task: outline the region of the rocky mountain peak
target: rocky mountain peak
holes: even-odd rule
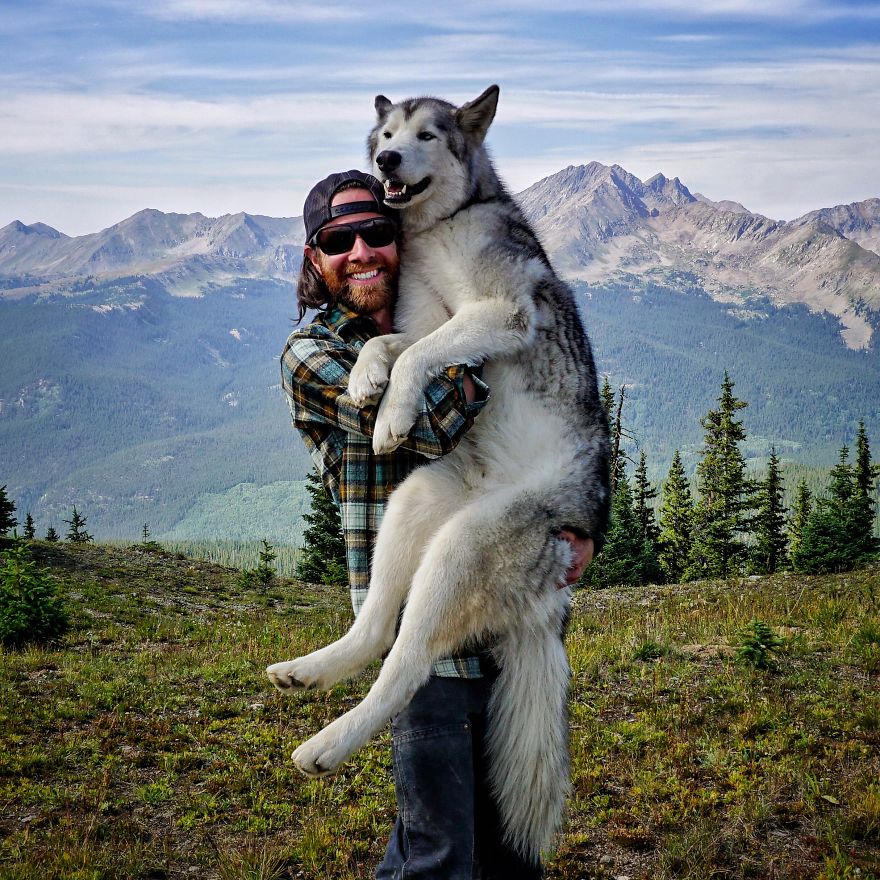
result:
[[[19,220],[15,220],[0,229],[0,239],[15,235],[21,235],[30,236],[34,235],[52,239],[69,238],[67,236],[56,229],[46,224],[39,222],[28,225]]]
[[[661,173],[657,173],[644,182],[645,193],[642,198],[657,208],[693,203],[697,201],[695,197],[677,176],[670,180]]]

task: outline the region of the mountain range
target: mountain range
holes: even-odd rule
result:
[[[145,521],[160,537],[263,537],[291,543],[299,534],[308,457],[291,427],[278,380],[278,355],[290,329],[304,236],[301,219],[235,214],[215,218],[147,209],[100,232],[73,238],[42,223],[9,223],[0,232],[0,481],[43,528],[52,523],[58,530],[74,502],[89,513],[89,528],[98,536],[135,537]],[[570,279],[591,336],[599,371],[627,389],[626,417],[632,444],[648,451],[653,477],[663,476],[676,447],[692,468],[703,436],[699,420],[714,403],[725,369],[746,401],[747,457],[759,468],[773,445],[791,465],[827,465],[864,417],[869,431],[880,432],[880,199],[818,209],[787,223],[764,217],[731,200],[714,201],[659,173],[644,182],[620,167],[593,163],[563,169],[517,195],[560,272]]]
[[[185,215],[146,209],[100,232],[72,238],[43,223],[26,225],[17,220],[0,229],[0,276],[7,295],[48,295],[82,290],[83,283],[137,275],[150,277],[174,296],[201,296],[209,286],[221,286],[232,279],[273,277],[289,281],[294,278],[301,260],[304,235],[301,218],[278,218],[240,213],[210,219],[199,213]]]
[[[833,314],[841,323],[843,338],[852,349],[869,346],[880,311],[880,198],[818,210],[788,222],[772,220],[731,201],[715,202],[691,191],[678,179],[658,174],[643,182],[616,164],[610,167],[595,163],[567,168],[542,180],[518,195],[519,201],[535,225],[555,263],[566,276],[590,282],[626,281],[634,276],[670,282],[678,272],[686,274],[717,299],[734,301],[744,296],[765,295],[777,305],[803,303],[812,310]]]
[[[880,309],[880,198],[815,210],[789,222],[772,220],[730,200],[716,201],[690,191],[679,179],[657,174],[643,182],[620,166],[595,163],[570,166],[534,184],[517,197],[559,269],[567,277],[593,283],[626,282],[637,276],[674,284],[682,273],[716,298],[726,302],[762,294],[779,306],[798,302],[838,318],[847,346],[860,349],[869,346]],[[133,276],[150,277],[173,296],[196,296],[240,278],[271,278],[292,283],[300,265],[304,235],[301,218],[278,218],[240,213],[211,219],[199,213],[174,215],[148,208],[100,232],[73,238],[43,223],[26,225],[17,220],[0,229],[0,288],[5,296],[47,295],[77,292],[90,282]]]

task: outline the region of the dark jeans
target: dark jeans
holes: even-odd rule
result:
[[[499,818],[488,789],[484,751],[486,707],[496,672],[477,680],[432,677],[416,694],[408,707],[392,720],[394,775],[399,813],[382,863],[376,871],[377,880],[518,880],[537,880],[544,875],[540,864],[528,863],[502,843]]]

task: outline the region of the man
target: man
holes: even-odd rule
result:
[[[365,341],[376,335],[392,332],[398,268],[396,213],[385,205],[382,183],[361,171],[332,174],[313,188],[304,205],[306,242],[298,292],[301,321],[309,307],[320,310],[313,323],[292,333],[282,355],[282,379],[293,419],[321,473],[323,482],[339,505],[346,546],[352,604],[358,614],[369,586],[369,562],[388,496],[414,467],[451,451],[476,418],[490,392],[480,378],[464,366],[453,366],[424,389],[424,406],[406,441],[393,453],[374,455],[371,440],[377,406],[355,407],[347,393],[348,376]],[[487,786],[483,742],[487,701],[497,672],[487,652],[438,660],[431,678],[392,722],[395,785],[399,812],[384,858],[375,875],[382,880],[401,877],[470,880],[475,877],[515,880],[541,877],[541,865],[528,863],[503,844],[496,810]],[[574,584],[593,555],[593,540],[562,533],[572,544],[574,561],[567,577]]]

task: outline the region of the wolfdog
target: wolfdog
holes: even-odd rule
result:
[[[381,397],[372,443],[377,452],[396,448],[414,424],[427,383],[452,364],[482,365],[491,394],[487,406],[453,452],[413,472],[392,494],[377,539],[367,600],[349,632],[336,642],[303,658],[270,666],[266,672],[279,689],[329,687],[389,651],[376,682],[362,702],[298,748],[292,757],[301,770],[314,777],[334,771],[400,711],[429,676],[433,662],[475,642],[489,643],[501,671],[490,698],[488,745],[490,776],[508,842],[533,859],[550,844],[559,826],[569,783],[567,697],[570,672],[561,636],[570,603],[570,589],[562,588],[572,549],[559,532],[565,528],[602,540],[608,517],[608,427],[599,399],[591,350],[570,289],[557,277],[533,230],[498,178],[483,143],[494,116],[500,89],[493,86],[460,108],[437,98],[417,98],[394,104],[381,94],[374,100],[378,119],[367,140],[374,172],[385,184],[386,203],[400,210],[403,233],[395,333],[367,341],[349,378],[348,393],[358,406]]]

